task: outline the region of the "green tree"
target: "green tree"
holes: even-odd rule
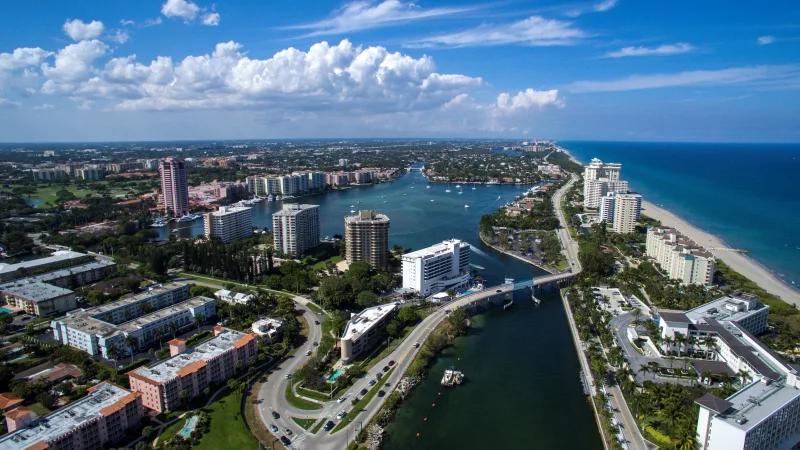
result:
[[[466,333],[467,327],[467,321],[468,317],[466,313],[463,309],[457,309],[449,315],[448,320],[453,327],[456,335],[462,335]]]
[[[397,319],[401,321],[405,324],[413,324],[419,320],[419,316],[417,312],[410,306],[406,306],[399,309]]]
[[[372,292],[368,291],[362,291],[357,295],[356,299],[356,303],[359,307],[363,308],[367,308],[378,304],[379,300],[378,296]]]
[[[393,319],[388,323],[387,328],[387,332],[389,336],[396,339],[402,335],[403,329],[403,324],[399,320]]]

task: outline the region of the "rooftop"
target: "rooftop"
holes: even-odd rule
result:
[[[464,246],[469,247],[469,244],[457,239],[450,239],[426,248],[425,248],[403,255],[403,259],[411,259],[431,257],[447,253],[452,253],[452,248],[458,246]]]
[[[51,256],[46,257],[14,264],[0,264],[0,275],[11,273],[22,268],[30,269],[45,265],[81,258],[88,257],[89,255],[82,253],[71,251],[62,251],[55,251]]]
[[[364,223],[385,222],[389,222],[389,219],[387,215],[377,213],[373,210],[361,210],[355,215],[345,217],[345,223]]]
[[[120,387],[105,382],[96,386],[89,395],[46,416],[36,420],[24,428],[0,437],[0,450],[18,450],[27,448],[41,441],[51,441],[87,423],[114,411],[105,408],[113,407],[118,403],[122,405],[137,397],[134,394]]]
[[[24,279],[0,285],[0,289],[4,294],[11,295],[25,299],[36,303],[68,295],[74,293],[71,290],[60,287],[39,281],[35,281],[27,279]]]
[[[274,213],[273,215],[282,216],[293,216],[310,209],[318,208],[318,205],[304,204],[292,203],[284,204],[282,209]]]
[[[122,298],[118,300],[84,310],[89,315],[93,316],[115,310],[122,307],[137,303],[151,297],[168,292],[175,289],[185,286],[185,284],[179,283],[167,283],[151,287],[146,291],[133,295]],[[76,315],[81,313],[75,313]]]
[[[753,295],[744,293],[735,293],[730,296],[722,297],[687,311],[685,314],[692,322],[703,323],[709,318],[719,321],[737,321],[762,311],[769,307],[759,302],[757,297]]]
[[[782,375],[776,371],[781,368],[775,368],[772,364],[761,358],[759,352],[765,350],[763,346],[754,348],[741,338],[743,335],[742,330],[729,321],[721,324],[710,318],[709,324],[715,326],[718,338],[722,339],[732,352],[742,358],[756,370],[762,376],[771,380],[778,380]]]
[[[0,409],[4,410],[21,403],[25,400],[16,396],[10,392],[5,392],[0,394]]]
[[[361,334],[368,330],[376,323],[384,317],[397,309],[395,304],[390,303],[390,304],[381,305],[365,309],[350,319],[343,334],[342,339],[351,339],[356,338]]]
[[[221,206],[218,210],[210,213],[209,214],[216,217],[220,217],[235,214],[244,211],[253,209],[249,207],[237,206]]]
[[[755,381],[726,399],[730,406],[727,410],[722,413],[718,418],[737,428],[746,431],[754,427],[777,412],[786,404],[800,396],[800,390],[792,386],[788,386],[781,382],[766,384],[760,381]]]
[[[687,324],[692,323],[684,312],[674,311],[659,311],[658,314],[664,321],[670,322],[685,323]]]
[[[41,274],[32,276],[25,278],[26,280],[30,280],[48,282],[66,277],[71,275],[85,272],[97,269],[101,269],[109,266],[113,266],[115,263],[105,260],[97,260],[89,263],[78,265]]]
[[[190,372],[204,366],[206,362],[220,355],[230,349],[238,342],[253,336],[241,332],[229,329],[223,329],[219,335],[193,348],[189,348],[183,353],[157,363],[147,368],[142,367],[128,373],[132,376],[138,376],[157,383],[165,383],[179,376]]]

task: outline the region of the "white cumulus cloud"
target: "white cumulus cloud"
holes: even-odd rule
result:
[[[484,24],[474,28],[459,32],[434,36],[410,42],[409,47],[455,47],[508,45],[513,44],[535,46],[554,46],[573,45],[586,36],[585,32],[573,26],[571,22],[552,19],[546,19],[540,16],[532,16],[526,19],[511,23],[493,24]]]
[[[22,104],[18,102],[14,102],[9,100],[5,98],[0,98],[0,109],[17,109],[21,108]]]
[[[124,30],[120,29],[117,29],[113,35],[109,36],[109,40],[110,39],[120,44],[123,44],[129,40],[130,36],[128,32]]]
[[[0,71],[11,71],[39,65],[48,57],[54,53],[49,52],[37,47],[38,48],[18,48],[10,53],[0,53]]]
[[[695,47],[687,43],[678,43],[674,44],[667,44],[656,47],[647,47],[641,46],[637,47],[631,46],[623,48],[619,50],[606,53],[604,57],[611,58],[618,58],[636,56],[644,56],[671,55],[687,53],[694,51]]]
[[[98,58],[104,55],[108,48],[107,45],[96,39],[94,40],[85,40],[66,46],[57,53],[55,57],[55,62],[53,66],[46,63],[42,65],[42,74],[51,80],[62,82],[74,82],[86,79],[92,71],[94,61]]]
[[[164,16],[171,18],[181,18],[187,21],[191,21],[197,16],[201,9],[198,5],[190,1],[184,0],[168,0],[162,5],[161,12]]]
[[[564,106],[563,100],[558,95],[558,90],[538,91],[530,88],[512,97],[509,93],[501,93],[497,99],[497,107],[506,111],[513,111],[526,110],[534,108],[540,108],[550,105],[560,107]]]
[[[80,41],[90,39],[94,39],[100,36],[104,30],[104,24],[99,21],[93,21],[89,23],[86,23],[79,19],[68,20],[68,19],[62,27],[65,34],[75,41]]]
[[[215,26],[219,25],[220,18],[220,14],[216,13],[208,13],[203,16],[202,20],[202,24],[208,26]]]

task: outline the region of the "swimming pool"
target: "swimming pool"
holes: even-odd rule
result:
[[[194,430],[196,423],[198,419],[198,416],[194,415],[189,418],[184,426],[178,434],[183,438],[186,439],[189,437]]]
[[[328,381],[335,381],[343,372],[344,374],[344,370],[340,369],[338,370],[336,370],[328,379]]]
[[[12,312],[15,312],[11,309],[9,309],[4,307],[3,307],[1,308],[0,309],[0,314],[14,313]]]

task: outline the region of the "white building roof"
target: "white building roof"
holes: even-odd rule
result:
[[[397,309],[395,304],[391,303],[389,304],[381,305],[365,309],[358,314],[352,317],[347,326],[343,334],[342,339],[352,339],[362,334],[367,331],[379,321],[383,318]]]
[[[73,293],[73,291],[57,286],[38,281],[29,280],[25,279],[11,282],[0,285],[0,292],[22,298],[36,303],[68,295]]]
[[[717,417],[740,430],[747,431],[754,427],[781,409],[788,403],[800,395],[800,390],[794,387],[786,385],[782,382],[773,383],[768,385],[760,381],[756,381],[725,399],[733,405]]]
[[[282,328],[283,324],[281,320],[272,318],[263,318],[254,322],[251,327],[252,331],[260,336],[266,335],[271,336],[278,332]]]
[[[452,248],[462,244],[462,241],[457,239],[450,239],[423,249],[408,253],[403,255],[401,258],[410,260],[420,258],[431,257],[447,253],[452,253]]]
[[[26,280],[30,280],[48,282],[66,277],[71,275],[78,274],[115,265],[113,262],[105,260],[97,260],[88,263],[69,267],[24,278]]]
[[[756,314],[764,310],[767,306],[759,302],[756,297],[749,294],[741,294],[737,293],[730,296],[725,296],[699,306],[685,312],[686,317],[694,323],[705,323],[709,317],[718,321],[738,321],[751,315]]]
[[[101,416],[101,411],[128,396],[132,393],[117,386],[105,382],[96,386],[94,390],[86,397],[64,407],[44,417],[37,419],[27,426],[4,436],[0,437],[0,450],[17,450],[24,449],[41,441],[50,441],[69,433],[86,423],[94,420]]]
[[[13,272],[22,268],[31,269],[41,266],[66,261],[73,259],[83,258],[88,256],[87,254],[71,251],[62,251],[55,251],[51,256],[46,257],[14,264],[0,264],[0,275]]]
[[[222,217],[238,213],[244,211],[251,210],[251,207],[237,206],[222,206],[216,211],[207,214],[216,217]]]

